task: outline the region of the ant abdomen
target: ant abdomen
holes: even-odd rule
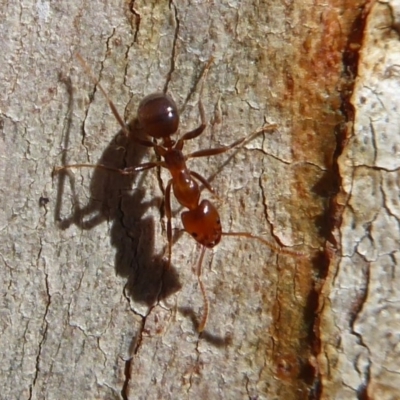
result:
[[[181,218],[185,230],[200,244],[208,248],[212,248],[217,245],[220,241],[222,233],[222,229],[219,214],[217,210],[211,202],[205,199],[200,202],[200,203],[195,209],[183,212],[182,211]]]
[[[162,93],[156,93],[146,96],[140,103],[138,110],[138,119],[141,126],[146,134],[157,139],[166,138],[177,132],[179,124],[179,113],[175,102],[169,95]]]

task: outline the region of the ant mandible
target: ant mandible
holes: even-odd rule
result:
[[[130,136],[129,129],[106,92],[87,64],[78,53],[78,59],[95,84],[101,90],[107,101],[124,134],[140,145],[154,148],[155,153],[164,161],[148,162],[122,169],[113,168],[100,164],[81,164],[67,165],[53,168],[55,174],[65,169],[85,167],[106,169],[127,175],[157,167],[167,168],[171,175],[165,190],[165,209],[167,220],[168,259],[167,269],[171,266],[172,246],[172,233],[171,188],[178,203],[187,210],[181,213],[181,219],[184,229],[188,233],[203,247],[196,268],[196,272],[204,303],[204,311],[197,330],[201,332],[205,329],[209,310],[209,304],[204,285],[201,279],[201,268],[206,248],[214,248],[220,241],[222,235],[239,236],[255,239],[270,247],[273,251],[294,255],[301,255],[301,253],[284,249],[267,241],[263,238],[248,232],[223,232],[219,214],[215,206],[207,199],[200,200],[201,191],[198,181],[213,194],[214,190],[206,179],[196,172],[187,168],[186,161],[192,158],[205,157],[217,155],[239,146],[256,135],[263,132],[275,130],[276,124],[267,125],[248,136],[243,137],[228,146],[201,150],[185,155],[183,149],[185,141],[196,138],[202,134],[206,127],[206,120],[204,108],[201,100],[204,78],[214,58],[208,61],[203,73],[198,105],[201,122],[198,127],[186,133],[176,141],[171,137],[178,133],[179,123],[179,114],[175,101],[166,93],[156,93],[146,96],[139,105],[137,115],[138,121],[145,134],[151,137],[153,141]],[[161,145],[156,142],[161,139]]]

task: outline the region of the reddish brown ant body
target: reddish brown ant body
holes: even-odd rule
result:
[[[83,167],[100,168],[111,170],[127,175],[157,167],[167,168],[171,175],[165,190],[165,208],[167,220],[168,260],[168,268],[171,264],[172,246],[172,232],[171,189],[180,205],[188,210],[181,212],[181,218],[184,229],[203,247],[197,266],[197,275],[204,301],[204,313],[198,327],[199,332],[203,331],[207,321],[209,305],[204,286],[201,280],[201,267],[205,249],[215,247],[220,241],[222,235],[241,236],[259,240],[275,251],[295,255],[300,255],[300,253],[283,249],[249,232],[223,232],[218,211],[210,201],[206,199],[200,200],[201,190],[198,181],[213,194],[214,192],[209,182],[199,174],[188,169],[185,162],[191,158],[212,156],[223,153],[240,145],[250,138],[260,133],[275,129],[277,125],[268,125],[249,136],[241,138],[230,145],[217,148],[200,150],[187,155],[183,154],[184,143],[201,135],[206,127],[206,121],[204,109],[200,98],[198,103],[201,123],[197,128],[186,133],[176,141],[171,137],[178,133],[179,123],[179,112],[173,99],[165,93],[154,93],[145,97],[139,105],[137,115],[138,121],[145,134],[151,137],[154,141],[133,137],[134,141],[141,145],[154,148],[155,152],[164,161],[150,162],[122,169],[112,168],[104,165],[82,164],[68,165],[54,168],[55,173],[67,168]],[[93,81],[100,89],[106,98],[114,115],[126,136],[131,137],[128,127],[121,117],[116,108],[99,82],[80,55],[76,55]],[[203,74],[207,74],[212,58],[206,66]],[[156,140],[161,140],[161,144],[157,144]],[[201,86],[200,97],[202,92]]]

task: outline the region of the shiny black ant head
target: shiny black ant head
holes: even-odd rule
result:
[[[141,102],[138,109],[138,119],[140,124],[143,128],[145,133],[156,139],[167,138],[177,132],[179,124],[179,115],[177,107],[173,99],[169,95],[162,93],[155,93],[145,97]]]

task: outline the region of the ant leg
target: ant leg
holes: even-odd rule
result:
[[[149,163],[145,163],[137,165],[138,166],[127,167],[123,169],[119,170],[121,174],[126,175],[135,174],[133,173],[139,172],[157,167],[162,167],[166,168],[165,162],[147,162]]]
[[[183,147],[183,142],[187,140],[193,139],[199,136],[205,129],[207,124],[206,121],[205,113],[203,105],[201,99],[199,99],[198,106],[199,104],[199,109],[201,121],[201,125],[197,128],[191,131],[184,134],[180,139],[178,143]]]
[[[203,283],[201,279],[201,269],[204,256],[206,247],[202,245],[202,249],[197,265],[197,275],[198,281],[201,291],[203,297],[204,307],[204,312],[198,327],[198,332],[200,333],[204,331],[208,319],[209,311],[209,303],[205,288]]]
[[[171,221],[172,217],[171,204],[171,200],[170,196],[171,192],[171,188],[173,180],[171,179],[170,178],[166,187],[165,192],[165,209],[167,220],[167,229],[168,251],[168,260],[167,269],[169,269],[171,265],[172,251],[172,226]]]
[[[222,232],[222,235],[227,236],[233,236],[244,237],[257,240],[264,244],[277,253],[287,254],[290,255],[299,257],[303,257],[305,255],[301,252],[299,252],[291,250],[286,249],[279,246],[268,241],[261,237],[248,232]]]
[[[214,190],[206,178],[205,178],[196,172],[194,171],[189,171],[192,176],[202,183],[204,187],[210,191],[211,193],[215,194]]]
[[[158,166],[165,167],[164,162],[148,162],[150,163],[145,163],[137,165],[138,166],[129,167],[122,169],[106,166],[102,164],[84,164],[86,163],[67,165],[58,167],[54,167],[52,174],[53,176],[59,173],[64,170],[68,169],[77,168],[93,168],[98,169],[96,168],[112,171],[119,173],[123,175],[130,175],[135,173],[153,168]]]
[[[257,135],[264,132],[269,131],[275,130],[277,126],[276,124],[271,124],[264,127],[256,131],[245,137],[239,139],[230,145],[217,148],[201,150],[191,153],[185,156],[186,160],[191,158],[211,156],[221,154],[241,145],[245,142],[250,140]]]

